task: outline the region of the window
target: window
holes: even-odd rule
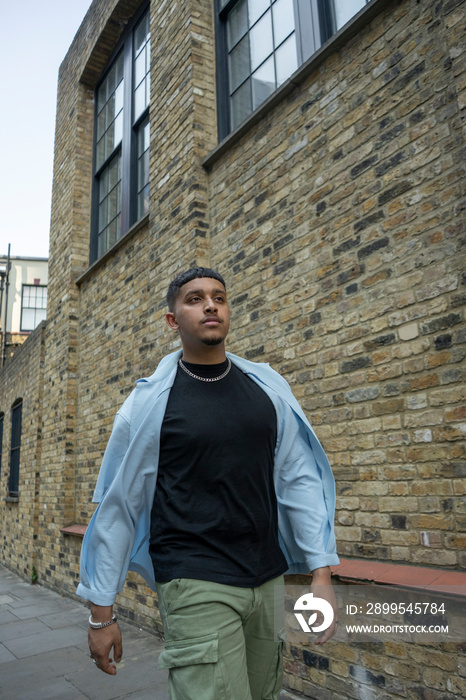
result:
[[[14,497],[18,495],[19,476],[20,456],[21,433],[22,421],[22,399],[17,399],[13,405],[12,410],[12,428],[10,454],[10,466],[9,489],[10,496]]]
[[[370,0],[218,0],[219,7],[217,29],[217,57],[219,65],[219,129],[221,138],[234,129],[272,93],[333,34]]]
[[[149,141],[150,137],[149,114],[150,90],[150,41],[149,12],[145,11],[131,26],[96,91],[93,209],[90,262],[102,256],[131,226],[149,212]]]
[[[20,331],[33,331],[41,321],[46,319],[47,295],[47,287],[36,285],[22,285],[22,292],[21,320]]]
[[[3,432],[4,418],[4,414],[0,412],[0,475],[1,473],[2,454],[3,446]]]

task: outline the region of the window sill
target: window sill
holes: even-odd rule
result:
[[[5,502],[10,503],[18,503],[19,501],[19,496],[8,496],[5,498]]]
[[[390,0],[372,0],[343,27],[326,42],[284,83],[244,121],[218,144],[202,161],[202,165],[206,170],[210,170],[217,160],[235,144],[257,123],[289,94],[293,91],[330,55],[336,52],[363,28],[386,7],[390,4]]]
[[[90,266],[84,273],[77,278],[76,285],[79,286],[87,279],[109,259],[113,256],[116,251],[123,245],[134,235],[149,223],[149,214],[147,214],[138,221],[107,251],[97,260],[93,263]]]

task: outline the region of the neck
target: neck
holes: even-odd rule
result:
[[[219,364],[225,361],[226,358],[225,347],[223,343],[221,345],[215,346],[205,346],[195,350],[191,348],[183,347],[182,359],[187,362],[194,364],[203,364],[207,365],[212,364]]]

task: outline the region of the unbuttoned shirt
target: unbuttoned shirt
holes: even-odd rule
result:
[[[151,512],[156,488],[161,429],[170,390],[176,377],[178,360],[182,353],[178,351],[163,358],[152,377],[138,380],[135,388],[118,412],[102,463],[93,499],[98,505],[85,534],[81,554],[81,579],[76,594],[98,605],[112,605],[118,593],[123,587],[128,570],[139,572],[151,588],[155,590],[154,570],[149,551]],[[330,465],[324,451],[287,382],[267,364],[251,362],[227,352],[232,362],[260,386],[273,402],[277,417],[277,438],[274,460],[274,484],[277,498],[279,541],[289,567],[287,573],[307,573],[317,568],[338,564],[334,531],[335,485]]]

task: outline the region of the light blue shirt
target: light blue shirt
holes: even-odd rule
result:
[[[118,412],[102,463],[93,499],[98,505],[85,534],[81,554],[81,581],[76,594],[98,605],[111,605],[123,587],[128,569],[140,573],[151,588],[155,589],[154,569],[149,550],[151,512],[156,486],[160,444],[160,433],[170,390],[174,382],[181,350],[164,357],[152,377],[137,380],[136,387]],[[335,485],[329,462],[315,434],[286,381],[267,364],[251,362],[227,352],[227,357],[265,391],[274,404],[277,417],[277,440],[274,465],[274,479],[278,508],[279,541],[289,566],[287,573],[307,573],[317,568],[339,564],[334,533]]]

